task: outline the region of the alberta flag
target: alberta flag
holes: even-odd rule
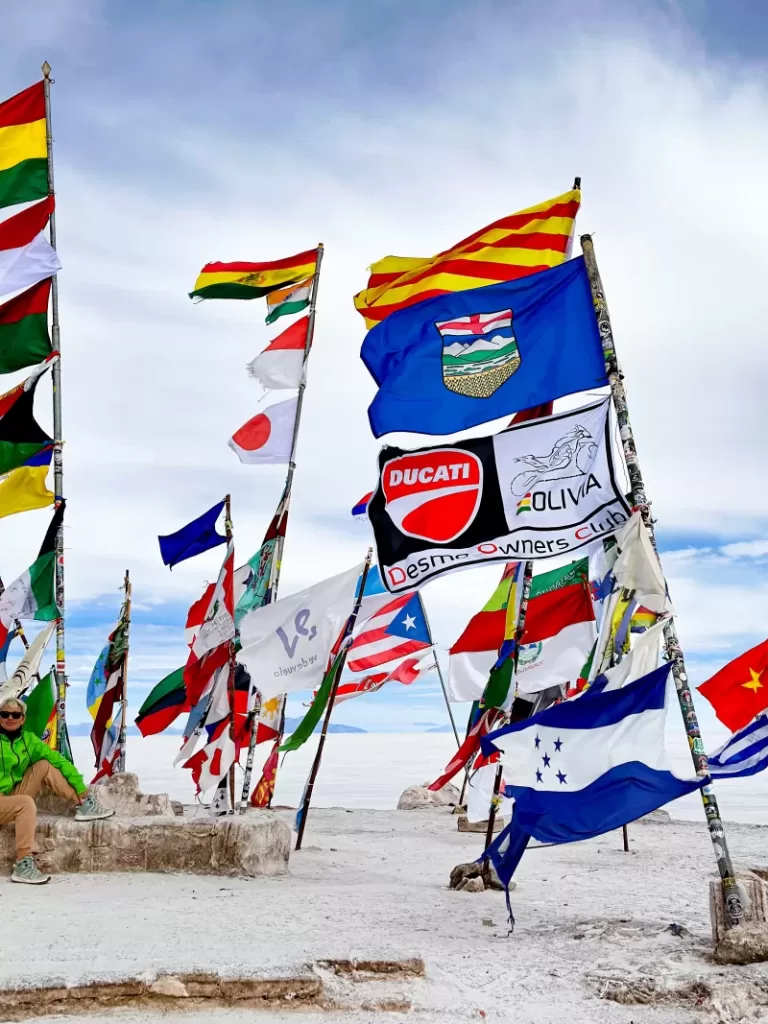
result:
[[[481,738],[481,748],[486,757],[499,749],[507,783],[505,795],[516,800],[512,820],[487,851],[503,883],[507,886],[531,837],[542,843],[566,843],[587,839],[612,831],[709,782],[708,777],[683,780],[673,775],[668,766],[664,738],[666,711],[667,682],[671,664],[667,664],[618,690],[592,694],[554,706],[528,720],[504,727]]]

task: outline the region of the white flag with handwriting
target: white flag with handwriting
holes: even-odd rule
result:
[[[362,566],[358,565],[345,572],[276,602],[249,611],[240,623],[241,650],[236,658],[248,670],[265,700],[278,695],[299,690],[318,688],[323,678],[329,653],[353,608]]]

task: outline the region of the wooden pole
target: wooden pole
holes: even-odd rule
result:
[[[623,376],[619,366],[606,299],[597,265],[591,235],[582,235],[581,245],[591,288],[609,383],[625,460],[629,476],[633,504],[640,512],[655,548],[654,528],[629,416]],[[708,764],[694,706],[683,654],[677,635],[674,620],[670,617],[665,621],[664,632],[667,659],[671,662],[673,678],[697,776],[701,778],[708,775]],[[722,884],[727,927],[739,926],[743,920],[743,909],[713,786],[710,782],[700,790],[709,831]]]
[[[57,741],[58,750],[69,754],[66,724],[66,702],[67,690],[64,611],[65,603],[63,523],[57,534],[55,554],[55,590],[56,604],[62,614],[56,622]],[[53,451],[55,508],[59,507],[64,497],[62,447],[61,357],[54,362],[52,369],[54,447]],[[44,85],[46,124],[48,188],[50,195],[54,195],[53,145],[50,86],[52,81],[50,64],[46,60],[41,67]],[[59,316],[58,283],[57,274],[52,277],[51,298],[51,342],[54,351],[61,351]],[[56,225],[56,215],[55,210],[50,213],[49,224],[50,244],[55,250],[57,246]]]
[[[229,643],[228,686],[230,719],[229,730],[231,742],[235,746],[235,692],[236,650],[234,637]],[[233,537],[233,529],[231,515],[231,496],[229,492],[225,497],[225,529],[227,545],[227,551],[232,543]],[[235,764],[234,760],[229,769],[229,783],[230,813],[234,813],[235,807]]]
[[[124,580],[124,590],[125,594],[123,612],[125,646],[121,673],[122,677],[121,723],[119,737],[119,752],[115,767],[115,772],[126,772],[126,766],[127,707],[128,709],[127,692],[128,658],[129,654],[129,637],[131,617],[131,603],[132,589],[129,571],[126,568]]]
[[[517,690],[516,678],[520,647],[525,629],[525,623],[532,582],[533,570],[533,561],[526,561],[524,566],[521,596],[518,618],[515,634],[514,664],[515,682],[515,694]],[[494,786],[486,834],[485,847],[486,851],[492,842],[497,809],[499,802],[499,794],[503,772],[503,767],[500,759],[494,781]],[[484,866],[488,868],[488,860]]]
[[[347,642],[353,631],[362,600],[365,586],[372,559],[372,549],[369,548],[366,558],[355,603],[346,625],[342,642],[342,652],[335,676],[333,680],[317,749],[308,780],[301,809],[301,818],[295,847],[296,851],[301,848],[310,804],[315,782],[318,774],[330,720],[340,680],[346,660],[348,646]]]

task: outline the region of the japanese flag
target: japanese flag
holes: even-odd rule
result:
[[[272,405],[263,412],[258,414],[237,430],[228,443],[243,464],[286,464],[290,461],[291,446],[297,409],[297,396]]]

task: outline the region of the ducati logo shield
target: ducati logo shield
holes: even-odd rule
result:
[[[399,456],[386,463],[381,474],[381,482],[386,511],[393,523],[404,535],[434,543],[448,543],[460,537],[472,523],[479,509],[482,493],[483,467],[479,458],[472,453],[453,447]]]

